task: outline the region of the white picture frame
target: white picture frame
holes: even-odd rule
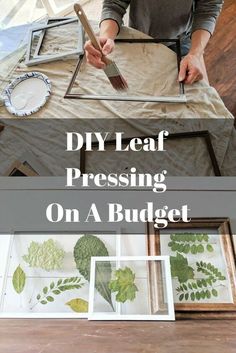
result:
[[[74,231],[72,230],[46,230],[45,227],[35,227],[42,230],[38,231],[34,230],[28,231],[30,230],[25,231],[18,228],[17,230],[12,230],[12,232],[7,234],[9,240],[7,248],[7,254],[6,258],[4,262],[4,273],[2,281],[2,286],[0,285],[0,318],[4,318],[11,319],[15,318],[34,319],[49,319],[47,318],[56,319],[84,319],[88,318],[88,313],[78,313],[73,311],[69,312],[55,311],[55,309],[51,312],[29,312],[28,310],[14,311],[8,311],[4,310],[5,305],[6,301],[6,295],[8,291],[7,282],[11,283],[12,275],[11,266],[12,256],[12,252],[14,244],[15,238],[20,234],[30,237],[33,233],[39,235],[45,233],[50,234],[50,236],[57,234],[70,236],[71,235],[81,236],[85,234],[91,234],[97,236],[109,237],[110,236],[114,237],[113,243],[115,248],[115,253],[118,257],[120,254],[120,228],[111,228],[107,231],[87,229]],[[89,283],[87,281],[85,290],[87,291],[87,302],[89,299]],[[9,300],[8,307],[10,307],[13,302],[15,306],[15,300]],[[47,285],[48,287],[54,277],[53,278],[53,274]],[[81,276],[78,270],[78,276]],[[24,297],[22,302],[25,303]],[[39,238],[38,236],[37,242]],[[14,268],[17,266],[13,266]]]
[[[142,321],[146,320],[155,321],[175,321],[175,316],[172,285],[170,266],[169,256],[122,256],[118,257],[92,257],[91,262],[90,280],[89,301],[89,308],[88,319],[101,321],[105,320],[138,320]],[[134,314],[121,314],[121,304],[116,302],[115,313],[111,312],[94,312],[95,288],[96,264],[99,262],[116,262],[116,268],[118,269],[122,261],[163,261],[164,267],[164,271],[166,283],[166,297],[168,310],[168,314],[159,315],[157,314]]]
[[[29,32],[29,37],[27,49],[25,59],[25,63],[28,67],[40,64],[52,62],[58,60],[65,60],[69,58],[78,57],[84,53],[84,33],[83,28],[80,22],[76,16],[72,18],[67,18],[54,23],[43,25],[32,28]],[[78,22],[78,37],[77,48],[70,51],[60,53],[52,54],[39,55],[38,53],[40,48],[39,47],[42,43],[42,34],[48,29],[69,24],[73,23]],[[38,55],[32,54],[32,44],[33,37],[34,33],[38,32],[42,32],[38,42],[40,44],[35,47]]]

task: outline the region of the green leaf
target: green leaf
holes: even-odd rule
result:
[[[48,293],[48,288],[46,287],[43,288],[43,293],[46,294]]]
[[[192,301],[195,301],[195,293],[193,291],[190,296]]]
[[[185,296],[185,300],[188,300],[189,296],[189,293],[186,293]]]
[[[42,243],[39,243],[32,241],[28,249],[28,254],[23,256],[24,261],[30,265],[28,266],[35,268],[39,268],[48,271],[62,269],[63,261],[65,254],[64,250],[60,248],[57,244],[52,238]]]
[[[179,297],[179,301],[182,301],[184,298],[184,294],[181,294]]]
[[[39,302],[43,305],[46,305],[47,303],[47,301],[45,300],[43,300]]]
[[[83,313],[87,313],[88,311],[88,302],[86,300],[79,298],[75,298],[77,299],[73,299],[66,303],[66,305],[70,306],[70,307],[74,312]]]
[[[170,259],[171,267],[171,271],[172,277],[177,277],[180,283],[183,283],[189,280],[194,278],[194,271],[192,267],[188,266],[188,263],[187,258],[186,258],[182,255],[178,253],[177,254],[176,256],[171,256]]]
[[[132,301],[136,298],[136,293],[138,290],[137,286],[135,284],[135,275],[130,268],[126,267],[124,269],[120,269],[115,271],[115,279],[110,281],[109,286],[111,292],[117,292],[116,297],[116,301],[124,303],[128,300]]]
[[[90,271],[91,257],[98,256],[109,256],[108,250],[103,242],[97,237],[90,234],[88,234],[81,237],[77,242],[74,248],[74,258],[77,268],[82,276],[88,281],[90,280]],[[111,291],[109,287],[109,283],[111,279],[111,275],[112,271],[110,262],[100,262],[96,264],[96,274],[95,287],[101,295],[111,306],[114,310],[111,297]]]
[[[60,290],[56,289],[57,290],[53,290],[52,293],[56,295],[58,295],[62,292]]]
[[[207,244],[207,247],[206,247],[208,251],[209,252],[213,252],[214,250],[213,246],[209,244]]]
[[[19,265],[16,269],[13,275],[12,282],[14,288],[16,292],[16,293],[20,294],[24,289],[26,280],[26,276],[25,273]]]
[[[212,289],[212,294],[214,297],[218,297],[218,293],[216,289]]]
[[[202,283],[201,280],[197,280],[197,285],[200,289],[202,287]]]
[[[203,253],[204,252],[204,248],[202,244],[199,244],[197,247],[197,252],[199,253]]]
[[[55,299],[51,296],[47,296],[46,298],[48,302],[53,302],[54,300]]]
[[[55,283],[51,282],[49,287],[44,287],[42,291],[43,293],[42,295],[38,294],[36,298],[38,302],[44,305],[48,303],[54,302],[55,298],[51,295],[58,295],[62,293],[63,292],[76,289],[80,289],[84,284],[85,283],[81,283],[81,278],[79,277],[74,277],[72,278],[68,278],[63,281],[61,278],[57,283],[57,285],[60,284],[60,285],[55,287]],[[38,303],[34,304],[37,305],[37,304]]]
[[[206,243],[207,242],[209,241],[209,237],[208,234],[203,234],[203,239]]]
[[[191,253],[193,254],[197,254],[197,247],[194,243],[191,247]]]
[[[199,300],[201,299],[201,295],[200,292],[197,291],[195,295],[196,295],[196,299]]]
[[[62,284],[62,279],[60,279],[59,281],[58,279],[57,286],[58,286]]]

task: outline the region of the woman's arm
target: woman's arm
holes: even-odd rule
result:
[[[88,62],[95,67],[100,69],[104,69],[105,65],[102,59],[102,55],[107,55],[113,51],[114,47],[114,40],[119,32],[122,22],[123,17],[130,3],[130,0],[117,0],[113,1],[105,0],[103,2],[103,7],[100,26],[100,30],[99,41],[103,50],[102,54],[94,48],[90,41],[87,41],[85,45],[86,57]]]
[[[207,82],[208,79],[203,56],[204,55],[204,51],[211,36],[215,28],[216,21],[220,13],[224,0],[196,0],[195,3],[194,17],[192,29],[191,47],[189,52],[187,56],[183,59],[181,63],[179,77],[179,81],[183,81],[188,84],[191,84],[204,78]]]

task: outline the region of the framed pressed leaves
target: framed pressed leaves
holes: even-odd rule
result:
[[[235,257],[232,236],[228,218],[195,218],[189,223],[171,223],[164,230],[155,229],[152,223],[147,223],[147,247],[148,255],[166,255],[170,256],[171,270],[175,309],[178,314],[177,317],[191,318],[194,317],[205,318],[236,317],[236,276]],[[153,291],[152,298],[154,303],[161,294]],[[154,270],[159,271],[161,270],[152,268],[149,273],[153,276]]]
[[[45,318],[82,318],[88,316],[89,285],[90,277],[90,262],[92,256],[119,256],[119,236],[116,231],[102,232],[97,231],[57,232],[44,231],[42,232],[15,232],[14,234],[6,235],[8,241],[0,235],[0,242],[1,248],[7,256],[3,262],[5,264],[0,274],[0,300],[0,317]]]
[[[168,256],[124,256],[119,257],[93,257],[91,264],[91,271],[89,305],[89,314],[88,318],[91,320],[173,320],[175,319],[169,258]],[[155,311],[153,311],[150,302],[150,286],[158,287],[163,293],[162,301],[158,303]],[[149,266],[159,266],[162,270],[157,277],[149,278]],[[99,294],[102,290],[107,293],[103,300]]]

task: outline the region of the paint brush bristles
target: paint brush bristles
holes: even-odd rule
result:
[[[108,57],[102,56],[102,60],[106,65],[104,71],[109,80],[114,88],[114,89],[119,90],[124,90],[128,89],[128,85],[125,79],[124,78],[121,74],[117,66],[114,61],[110,60]],[[75,12],[79,18],[83,26],[85,31],[90,39],[94,47],[102,53],[102,49],[100,44],[82,8],[80,4],[75,4],[74,7]]]

